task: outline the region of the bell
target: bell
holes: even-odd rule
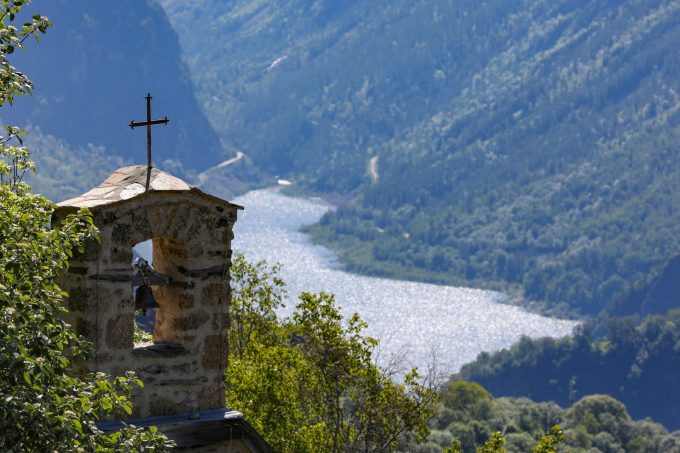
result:
[[[156,301],[153,295],[153,292],[151,287],[147,285],[142,285],[137,288],[135,296],[135,310],[142,310],[145,315],[146,309],[153,308],[158,308],[160,305]]]

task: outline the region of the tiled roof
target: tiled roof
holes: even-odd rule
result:
[[[77,197],[57,203],[59,207],[91,208],[114,203],[133,198],[146,192],[145,187],[146,183],[147,167],[143,165],[137,165],[119,168],[98,186]],[[149,191],[164,192],[196,192],[215,201],[242,209],[242,207],[230,203],[217,197],[207,194],[176,177],[162,171],[153,168],[151,172]]]

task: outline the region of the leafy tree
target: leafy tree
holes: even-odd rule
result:
[[[532,448],[531,453],[557,453],[557,449],[560,443],[565,442],[565,436],[561,429],[557,424],[551,428],[549,432],[544,435],[536,446]]]
[[[132,412],[131,402],[126,395],[134,385],[142,385],[131,373],[114,379],[102,373],[82,375],[76,367],[76,361],[89,359],[92,352],[91,345],[78,336],[60,317],[66,295],[55,282],[58,275],[67,269],[69,259],[76,250],[82,252],[84,243],[98,237],[90,215],[86,210],[70,216],[57,228],[49,228],[54,205],[43,197],[31,193],[30,187],[21,180],[26,171],[34,171],[34,166],[21,139],[22,131],[15,127],[6,127],[7,137],[0,137],[0,347],[0,450],[5,451],[127,451],[139,449],[163,450],[169,445],[164,437],[152,430],[146,431],[130,426],[119,432],[104,433],[95,426],[101,416],[125,416]],[[13,101],[14,96],[30,93],[32,85],[29,79],[10,64],[7,56],[23,46],[26,39],[44,33],[50,25],[46,17],[36,14],[19,28],[13,24],[27,0],[0,0],[0,106]]]
[[[505,447],[504,449],[505,439],[500,432],[494,432],[489,440],[476,450],[479,453],[505,453]]]
[[[295,452],[394,451],[402,438],[408,434],[420,439],[427,435],[427,422],[433,412],[436,393],[430,380],[421,378],[416,370],[407,373],[400,383],[393,381],[394,373],[374,364],[372,352],[378,341],[362,335],[366,325],[356,314],[344,321],[332,295],[303,293],[291,316],[282,319],[275,313],[283,304],[286,289],[277,274],[277,268],[267,268],[264,263],[250,264],[240,255],[232,263],[233,294],[230,327],[231,347],[226,379],[228,404],[244,413],[249,420],[264,436],[277,452]]]
[[[446,387],[443,391],[443,396],[445,407],[458,411],[467,412],[477,407],[482,402],[490,399],[491,395],[480,385],[476,383],[459,380],[451,380],[446,385]]]

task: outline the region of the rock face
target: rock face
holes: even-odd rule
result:
[[[219,140],[194,98],[194,91],[186,66],[182,63],[179,41],[163,10],[154,1],[112,0],[54,0],[30,5],[30,9],[48,16],[54,26],[38,45],[26,42],[29,52],[15,52],[11,61],[35,82],[33,96],[18,98],[7,116],[2,115],[5,122],[24,126],[30,124],[39,127],[42,132],[56,136],[72,147],[105,146],[107,155],[116,155],[136,163],[145,162],[146,140],[144,131],[132,130],[127,126],[131,120],[143,120],[145,116],[144,97],[149,91],[153,97],[152,112],[153,118],[169,117],[170,123],[153,131],[154,159],[157,164],[176,173],[182,169],[203,170],[225,160]]]
[[[227,357],[227,318],[230,301],[229,271],[231,254],[232,228],[241,207],[204,193],[177,178],[156,170],[152,171],[150,189],[145,192],[146,166],[120,168],[98,187],[77,198],[61,202],[53,217],[55,225],[70,212],[82,207],[90,208],[102,242],[89,244],[84,253],[75,257],[61,283],[62,288],[69,292],[69,317],[74,326],[95,345],[96,354],[92,362],[84,365],[88,371],[100,371],[116,375],[128,370],[135,370],[146,385],[133,394],[134,414],[140,417],[172,415],[225,407],[223,380]],[[153,243],[153,264],[156,271],[170,277],[169,285],[152,286],[154,296],[160,306],[157,310],[152,343],[136,344],[133,339],[135,310],[132,294],[132,247],[150,238]]]

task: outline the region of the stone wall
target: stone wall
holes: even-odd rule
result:
[[[162,192],[150,191],[129,200],[92,208],[94,223],[100,230],[101,242],[89,244],[84,253],[75,257],[68,272],[61,280],[62,288],[68,292],[69,321],[95,344],[96,354],[92,362],[82,365],[88,370],[120,375],[127,370],[135,370],[146,386],[132,394],[136,416],[165,415],[225,407],[223,379],[227,356],[227,314],[230,301],[229,272],[231,253],[232,228],[236,218],[236,207],[219,203],[193,192]],[[154,344],[135,345],[133,339],[134,306],[130,278],[133,246],[148,239],[153,240],[153,264],[156,271],[171,276],[171,285],[153,287],[154,296],[161,307],[157,309],[154,331]]]

